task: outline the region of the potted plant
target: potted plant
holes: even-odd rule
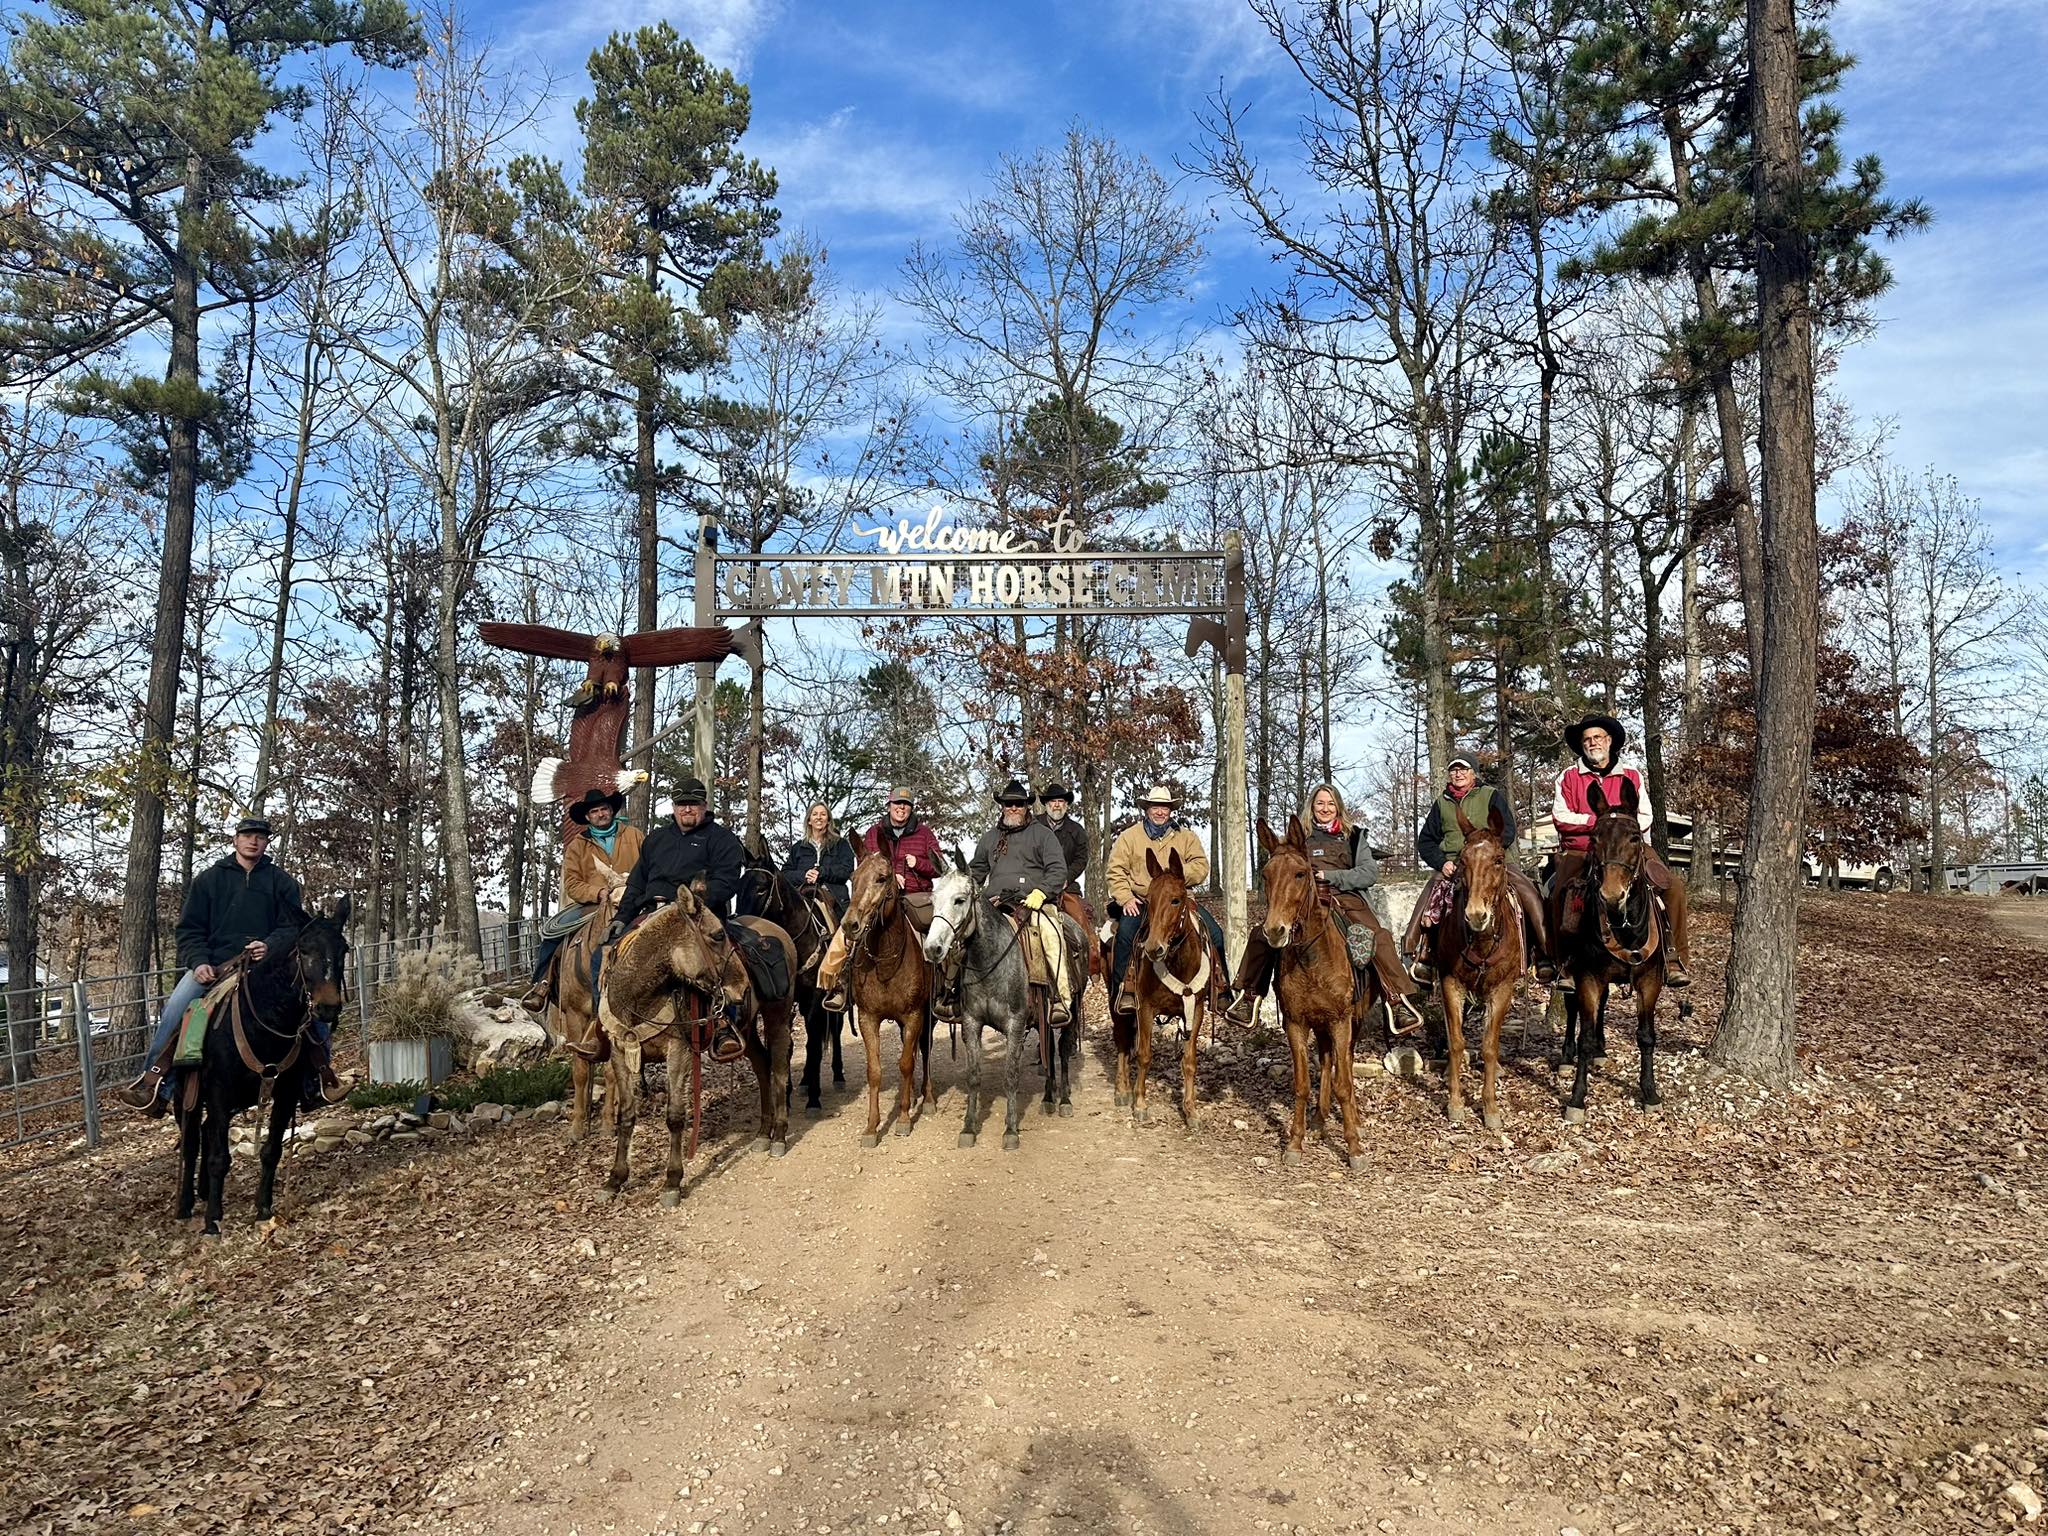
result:
[[[454,947],[439,945],[399,956],[395,974],[380,990],[369,1023],[369,1052],[372,1083],[421,1083],[430,1087],[447,1079],[453,1072],[453,1042],[459,1026],[458,1007],[462,995],[482,983],[481,965],[473,955]]]

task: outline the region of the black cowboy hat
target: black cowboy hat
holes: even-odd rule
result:
[[[693,776],[681,780],[672,791],[671,798],[672,805],[703,805],[708,803],[708,793],[704,782],[699,778]]]
[[[1618,761],[1628,740],[1626,727],[1614,716],[1598,713],[1590,713],[1564,731],[1564,740],[1574,754],[1583,758],[1581,743],[1584,732],[1588,729],[1598,727],[1606,731],[1612,743],[1610,762]]]
[[[628,797],[621,791],[608,794],[593,786],[583,796],[568,807],[567,814],[570,820],[580,825],[587,825],[589,813],[601,804],[608,804],[616,817],[622,810]]]
[[[1032,802],[1031,792],[1019,779],[1011,778],[996,794],[995,803],[1000,806],[1029,806]]]
[[[1073,797],[1066,785],[1055,782],[1047,785],[1038,792],[1037,798],[1041,803],[1057,799],[1071,801]]]

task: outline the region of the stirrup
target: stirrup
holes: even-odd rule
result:
[[[820,998],[820,1007],[826,1012],[837,1015],[843,1015],[847,1007],[846,987],[843,982],[836,985]]]
[[[1409,979],[1423,986],[1433,985],[1438,979],[1436,968],[1418,957],[1409,962],[1405,972]]]
[[[165,1076],[164,1069],[152,1065],[133,1081],[116,1090],[113,1096],[119,1102],[129,1107],[145,1111],[150,1110],[163,1096],[161,1091]]]
[[[1257,1007],[1257,996],[1248,988],[1240,991],[1230,1002],[1222,1012],[1226,1020],[1239,1025],[1249,1027],[1253,1023]]]
[[[1685,962],[1674,954],[1666,953],[1664,984],[1668,989],[1682,990],[1691,986],[1691,978]]]
[[[727,1020],[719,1024],[713,1031],[709,1046],[709,1053],[714,1063],[729,1064],[739,1061],[747,1054],[746,1043],[733,1022]]]

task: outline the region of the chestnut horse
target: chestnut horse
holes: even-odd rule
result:
[[[1115,1104],[1129,1105],[1138,1124],[1150,1123],[1147,1089],[1155,1026],[1171,1019],[1184,1031],[1181,1067],[1181,1112],[1185,1128],[1196,1126],[1196,1051],[1212,983],[1220,972],[1220,959],[1213,955],[1206,928],[1197,915],[1177,850],[1162,864],[1152,850],[1145,852],[1149,883],[1145,899],[1146,922],[1133,947],[1129,963],[1134,973],[1127,982],[1136,999],[1136,1017],[1112,1013],[1113,1037],[1117,1055]]]
[[[1282,1163],[1300,1162],[1307,1119],[1310,1040],[1314,1042],[1320,1066],[1318,1122],[1327,1128],[1333,1093],[1340,1103],[1348,1167],[1363,1166],[1353,1085],[1352,1038],[1371,1003],[1369,991],[1380,984],[1374,978],[1362,986],[1347,949],[1343,927],[1325,887],[1314,879],[1301,822],[1291,817],[1287,838],[1279,839],[1261,822],[1258,827],[1259,842],[1268,856],[1262,875],[1268,904],[1262,932],[1276,959],[1273,984],[1290,1046],[1294,1072],[1294,1109]]]
[[[1590,787],[1589,804],[1595,819],[1581,893],[1566,892],[1566,907],[1577,897],[1584,905],[1575,934],[1559,936],[1562,964],[1574,983],[1566,995],[1563,1064],[1574,1068],[1574,1080],[1564,1119],[1572,1124],[1584,1121],[1590,1060],[1605,1056],[1605,1013],[1611,985],[1629,984],[1635,992],[1640,1063],[1639,1098],[1644,1109],[1654,1109],[1661,1101],[1654,1076],[1655,1012],[1664,984],[1664,920],[1646,869],[1635,785],[1624,780],[1619,801],[1609,804],[1598,782]]]
[[[1465,1068],[1464,1019],[1468,999],[1480,1002],[1484,1015],[1481,1109],[1485,1129],[1498,1130],[1501,1124],[1496,1095],[1501,1027],[1512,1004],[1516,983],[1526,963],[1526,942],[1518,907],[1508,889],[1503,814],[1495,802],[1485,826],[1475,829],[1459,806],[1456,819],[1465,839],[1454,884],[1451,906],[1437,929],[1437,965],[1448,1038],[1448,1119],[1453,1126],[1466,1123],[1462,1081]]]
[[[895,1114],[895,1134],[906,1137],[911,1132],[917,1100],[915,1073],[920,1050],[925,1056],[923,1107],[935,1106],[926,1023],[935,977],[903,900],[902,886],[885,853],[869,853],[856,868],[845,924],[850,952],[847,974],[850,999],[866,1051],[868,1119],[861,1146],[877,1147],[880,1137],[880,1030],[885,1021],[895,1019],[902,1031],[899,1092]]]
[[[777,1158],[787,1153],[788,1076],[791,1054],[791,1000],[760,1001],[737,947],[688,887],[642,922],[615,945],[605,966],[598,1015],[610,1042],[608,1096],[615,1129],[615,1158],[603,1188],[608,1198],[621,1193],[629,1177],[631,1143],[637,1122],[643,1050],[661,1046],[666,1066],[669,1149],[662,1203],[673,1208],[683,1199],[687,1159],[696,1149],[695,1113],[701,1102],[702,1051],[709,1045],[709,1020],[730,1008],[760,1090],[760,1111],[755,1144]],[[762,919],[742,918],[737,921],[780,944],[792,975],[796,949],[786,933]],[[684,1128],[690,1128],[689,1148],[684,1147]]]

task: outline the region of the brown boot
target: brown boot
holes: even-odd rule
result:
[[[166,1101],[159,1092],[167,1070],[166,1063],[161,1058],[130,1083],[115,1091],[114,1096],[119,1103],[160,1116]]]
[[[1236,991],[1223,1014],[1227,1021],[1250,1028],[1254,1021],[1258,995],[1248,987]]]

